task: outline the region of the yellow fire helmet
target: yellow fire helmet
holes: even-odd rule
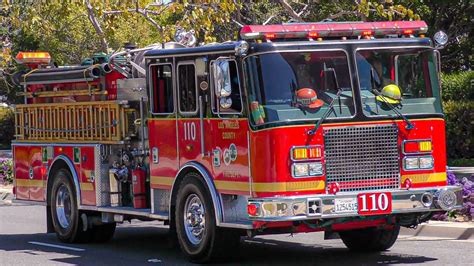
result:
[[[399,104],[401,100],[401,91],[399,87],[397,85],[393,84],[389,84],[383,88],[379,96],[376,96],[376,99],[381,102],[387,102],[391,104]]]

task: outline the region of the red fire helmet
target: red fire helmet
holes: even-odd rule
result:
[[[318,99],[316,91],[310,88],[302,88],[296,91],[296,101],[297,103],[309,108],[318,108],[325,104],[322,100]]]

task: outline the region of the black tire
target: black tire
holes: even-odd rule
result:
[[[109,223],[105,224],[99,225],[93,227],[92,230],[92,240],[97,243],[101,243],[109,241],[113,236],[115,232],[116,227],[116,223]]]
[[[393,246],[397,239],[399,234],[400,226],[396,225],[391,229],[384,229],[370,228],[347,231],[343,231],[339,232],[340,237],[344,243],[349,249],[354,251],[373,252],[383,251],[388,249]]]
[[[80,217],[75,190],[70,172],[64,169],[60,169],[53,175],[53,183],[50,196],[51,218],[54,230],[60,241],[67,243],[81,243],[91,241],[91,234],[90,230],[84,231],[82,220]],[[57,210],[62,207],[58,207],[58,198],[61,197],[60,194],[67,195],[62,197],[67,199],[63,201],[64,203],[65,215],[60,217],[66,218],[66,220],[58,218],[58,213],[62,212]]]
[[[235,253],[240,241],[240,236],[238,231],[226,230],[216,226],[215,214],[211,198],[203,183],[199,179],[200,177],[194,173],[189,173],[184,179],[180,186],[177,197],[175,213],[176,228],[176,232],[179,244],[182,251],[188,260],[195,263],[201,263],[229,258],[229,250]],[[196,239],[187,232],[185,223],[189,224],[184,218],[186,205],[189,204],[189,200],[195,200],[196,196],[200,201],[204,211],[204,224],[202,232],[200,235],[200,241],[196,244]]]

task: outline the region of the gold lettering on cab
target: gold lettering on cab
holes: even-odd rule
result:
[[[239,172],[224,171],[223,174],[225,178],[229,178],[236,179],[241,177],[241,174],[237,173]]]
[[[222,121],[221,120],[218,124],[218,128],[221,129],[239,129],[240,127],[240,125],[238,121],[226,120]]]
[[[231,140],[236,138],[236,136],[235,132],[222,132],[222,139],[227,140]]]

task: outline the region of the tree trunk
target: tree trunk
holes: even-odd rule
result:
[[[93,8],[90,2],[90,0],[85,0],[86,5],[88,12],[88,17],[94,28],[97,34],[99,35],[101,43],[101,51],[105,53],[108,53],[108,43],[106,39],[105,34],[100,25],[100,24],[96,18],[94,13]]]

